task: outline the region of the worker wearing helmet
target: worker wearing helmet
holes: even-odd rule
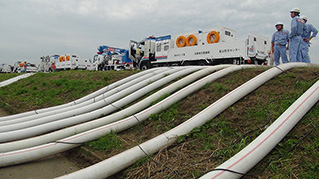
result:
[[[303,20],[299,17],[300,13],[300,9],[298,8],[294,8],[290,11],[291,19],[292,17],[291,26],[290,40],[289,47],[289,52],[290,62],[300,62],[302,61],[301,52],[301,45],[302,39],[301,35],[305,32],[303,31],[308,31]]]
[[[310,40],[317,35],[318,31],[313,25],[309,24],[307,24],[308,18],[304,15],[300,17],[305,21],[306,25],[308,31],[305,31],[302,35],[303,41],[302,39],[301,48],[302,62],[308,63],[312,63],[310,61],[310,58],[308,52],[309,52]]]
[[[280,57],[282,58],[282,62],[284,63],[288,63],[287,52],[288,47],[287,44],[289,44],[289,31],[284,29],[283,28],[283,24],[282,22],[278,22],[275,26],[277,30],[273,35],[272,37],[271,44],[271,48],[274,55],[275,66],[279,65],[280,63]]]

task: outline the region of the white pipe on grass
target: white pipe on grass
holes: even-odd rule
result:
[[[319,81],[318,81],[310,88],[300,97],[271,125],[260,135],[253,141],[247,146],[238,153],[212,171],[208,173],[201,177],[201,179],[221,179],[225,178],[229,179],[242,177],[242,175],[231,172],[224,170],[229,170],[237,172],[244,174],[246,173],[259,162],[275,147],[302,118],[319,100]]]
[[[0,152],[6,152],[31,147],[48,143],[71,136],[72,135],[93,129],[116,121],[122,119],[135,113],[151,105],[151,103],[159,99],[164,95],[170,94],[175,91],[182,87],[187,85],[192,82],[214,71],[231,66],[232,65],[219,65],[217,66],[213,66],[205,68],[199,71],[193,73],[164,88],[155,93],[139,102],[120,111],[110,115],[91,121],[74,126],[66,128],[46,134],[22,140],[10,142],[0,144]]]
[[[100,105],[101,106],[105,105],[105,102],[101,101],[102,100],[106,98],[111,98],[111,96],[135,85],[139,83],[144,82],[143,84],[147,84],[147,81],[151,79],[153,76],[162,72],[162,73],[168,70],[166,67],[162,69],[151,72],[148,73],[142,76],[135,79],[130,78],[128,78],[132,80],[126,82],[126,83],[116,87],[104,93],[87,100],[80,103],[73,103],[77,105],[66,106],[63,108],[48,111],[35,115],[18,118],[4,121],[0,121],[0,132],[3,132],[15,130],[19,129],[18,124],[18,123],[23,123],[20,128],[24,128],[24,124],[28,121],[32,120],[35,124],[35,120],[42,120],[42,118],[50,116],[54,115],[58,115],[64,112],[66,112],[71,116],[72,116],[71,111],[75,109],[79,109],[84,106],[87,107],[92,104],[95,103],[92,107],[95,109]],[[86,109],[88,110],[77,110],[76,114],[72,114],[77,115],[82,114],[86,112],[88,112],[89,108]],[[107,102],[111,102],[113,101],[109,101]],[[87,95],[90,96],[92,95]]]
[[[99,117],[103,114],[105,115],[117,110],[122,107],[144,95],[151,91],[156,89],[161,86],[179,77],[193,72],[204,67],[196,67],[192,68],[188,67],[182,70],[172,74],[165,77],[164,78],[165,74],[170,74],[170,69],[165,73],[162,79],[155,82],[119,100],[100,109],[87,113],[80,115],[51,122],[49,122],[39,125],[29,127],[18,130],[0,133],[0,142],[4,142],[21,139],[38,135],[66,127],[73,125],[91,120]],[[171,70],[177,70],[175,68]],[[183,69],[182,67],[178,69]]]
[[[82,103],[83,102],[93,98],[96,96],[100,95],[116,87],[126,83],[134,79],[154,71],[160,70],[163,68],[155,68],[147,70],[146,70],[130,76],[111,84],[92,93],[77,100],[64,104],[47,108],[40,109],[32,111],[22,113],[8,116],[2,117],[0,117],[0,121],[4,121],[8,120],[15,119],[27,116],[40,114],[41,113],[58,109],[63,108],[67,106],[70,106]]]
[[[25,129],[29,127],[33,127],[34,126],[39,125],[69,117],[79,115],[85,113],[104,107],[121,98],[153,82],[162,78],[166,75],[171,74],[183,69],[184,68],[174,68],[167,70],[163,70],[161,73],[157,74],[149,74],[152,75],[148,78],[122,90],[110,96],[106,97],[102,100],[96,102],[85,106],[79,107],[66,111],[58,113],[54,113],[49,115],[46,114],[48,113],[39,114],[40,118],[34,119],[33,121],[33,116],[28,116],[17,120],[22,121],[22,122],[0,126],[0,133],[14,131],[21,129]],[[0,141],[1,143],[1,139],[0,137]],[[103,114],[102,112],[100,115]]]
[[[23,79],[35,74],[36,73],[26,73],[21,75],[5,80],[6,81],[1,81],[0,83],[0,87],[3,87],[13,83],[21,79]]]
[[[137,146],[112,157],[103,161],[86,168],[64,176],[58,178],[63,179],[68,179],[75,178],[73,179],[86,178],[106,178],[128,167],[138,160],[148,155],[150,155],[160,150],[161,148],[169,146],[175,142],[178,137],[186,134],[192,131],[195,127],[199,127],[216,116],[224,110],[246,95],[248,94],[275,76],[290,68],[295,67],[300,67],[307,66],[307,64],[301,63],[287,63],[289,64],[280,65],[280,67],[276,67],[272,68],[250,80],[244,84],[229,93],[190,119],[181,124],[174,128],[160,135]]]
[[[171,105],[175,103],[183,98],[199,89],[205,85],[210,82],[226,75],[237,70],[244,68],[254,67],[252,66],[234,66],[214,73],[195,82],[187,86],[156,104],[136,114],[119,121],[84,132],[62,139],[57,142],[42,145],[24,149],[2,153],[0,155],[0,166],[6,166],[25,162],[33,160],[47,156],[57,153],[62,152],[80,145],[79,143],[90,141],[105,135],[113,131],[118,132],[124,130],[137,124],[147,119],[150,115],[158,112],[167,108]],[[78,131],[73,131],[76,133]]]

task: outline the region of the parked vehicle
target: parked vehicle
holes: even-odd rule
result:
[[[81,69],[84,70],[92,68],[92,64],[91,60],[87,59],[81,59],[78,55],[72,54],[68,54],[64,55],[53,55],[49,56],[49,55],[41,57],[40,56],[41,61],[40,66],[40,71],[46,71],[44,72],[52,71],[71,70]]]
[[[17,67],[17,72],[20,73],[34,73],[38,72],[38,67],[34,64],[27,62],[20,62],[18,69]]]
[[[56,66],[56,70],[68,70],[81,69],[85,69],[87,68],[85,60],[80,59],[78,55],[72,54],[73,55],[68,54],[66,55],[61,55],[57,58],[59,59],[53,58],[55,60],[54,62]]]
[[[42,56],[44,57],[40,57],[41,61],[39,65],[39,71],[42,72],[47,72],[52,71],[52,64],[50,60],[50,57],[48,56]]]
[[[219,27],[202,31],[180,34],[174,36],[170,35],[155,37],[151,36],[141,41],[137,41],[131,40],[129,46],[129,57],[134,63],[137,66],[141,69],[146,69],[154,67],[165,66],[197,65],[237,64],[267,64],[267,52],[270,47],[270,39],[256,34],[249,33],[248,38],[244,40],[236,40],[236,31],[225,27]]]
[[[7,64],[4,63],[0,65],[0,73],[11,73],[12,71],[12,66],[11,66]]]
[[[133,64],[131,59],[130,59],[128,55],[129,51],[125,49],[117,48],[112,47],[103,45],[104,46],[99,46],[97,49],[98,51],[96,55],[94,55],[93,60],[93,66],[95,69],[100,71],[105,70],[118,70],[131,69],[133,68]]]

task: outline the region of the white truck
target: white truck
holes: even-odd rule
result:
[[[0,73],[11,73],[12,71],[12,67],[10,65],[3,63],[4,64],[0,64]]]
[[[83,70],[87,68],[87,64],[88,62],[82,59],[77,55],[73,54],[68,54],[64,55],[60,55],[58,58],[58,60],[55,60],[56,70],[70,70],[79,69],[83,69]]]
[[[14,65],[13,71],[19,73],[34,73],[38,72],[38,66],[37,68],[36,64],[33,64],[25,61],[23,62],[18,61],[18,63],[17,61]]]
[[[129,56],[136,66],[137,66],[141,69],[146,69],[154,67],[165,66],[197,65],[237,64],[267,64],[267,52],[270,48],[270,39],[262,36],[250,33],[247,39],[243,40],[237,40],[235,31],[229,28],[223,27],[219,27],[202,31],[180,34],[173,36],[170,35],[158,37],[149,37],[139,42],[131,40],[129,46]]]
[[[40,70],[43,71],[50,71],[73,70],[80,69],[85,70],[91,68],[92,64],[90,60],[88,59],[79,59],[81,58],[77,55],[73,54],[68,54],[64,55],[50,55],[52,56],[41,57]]]
[[[129,51],[125,49],[110,47],[111,46],[102,45],[97,48],[97,53],[93,58],[93,67],[95,67],[95,70],[99,71],[108,70],[118,70],[131,69],[133,68],[133,64],[131,60],[128,55]]]
[[[18,61],[14,63],[14,65],[1,64],[0,67],[0,72],[3,73],[18,73],[29,72],[34,73],[38,72],[38,67],[34,64],[28,62],[24,62]]]
[[[93,70],[98,71],[102,71],[106,70],[106,65],[107,61],[106,56],[105,54],[96,54],[98,55],[94,55],[93,58],[93,62],[92,67],[93,65]]]

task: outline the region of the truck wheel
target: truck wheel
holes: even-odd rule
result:
[[[201,61],[197,63],[199,64],[197,65],[202,66],[206,66],[208,64],[204,61]]]
[[[142,70],[146,70],[150,68],[150,66],[148,62],[143,62],[140,66],[141,71]]]

